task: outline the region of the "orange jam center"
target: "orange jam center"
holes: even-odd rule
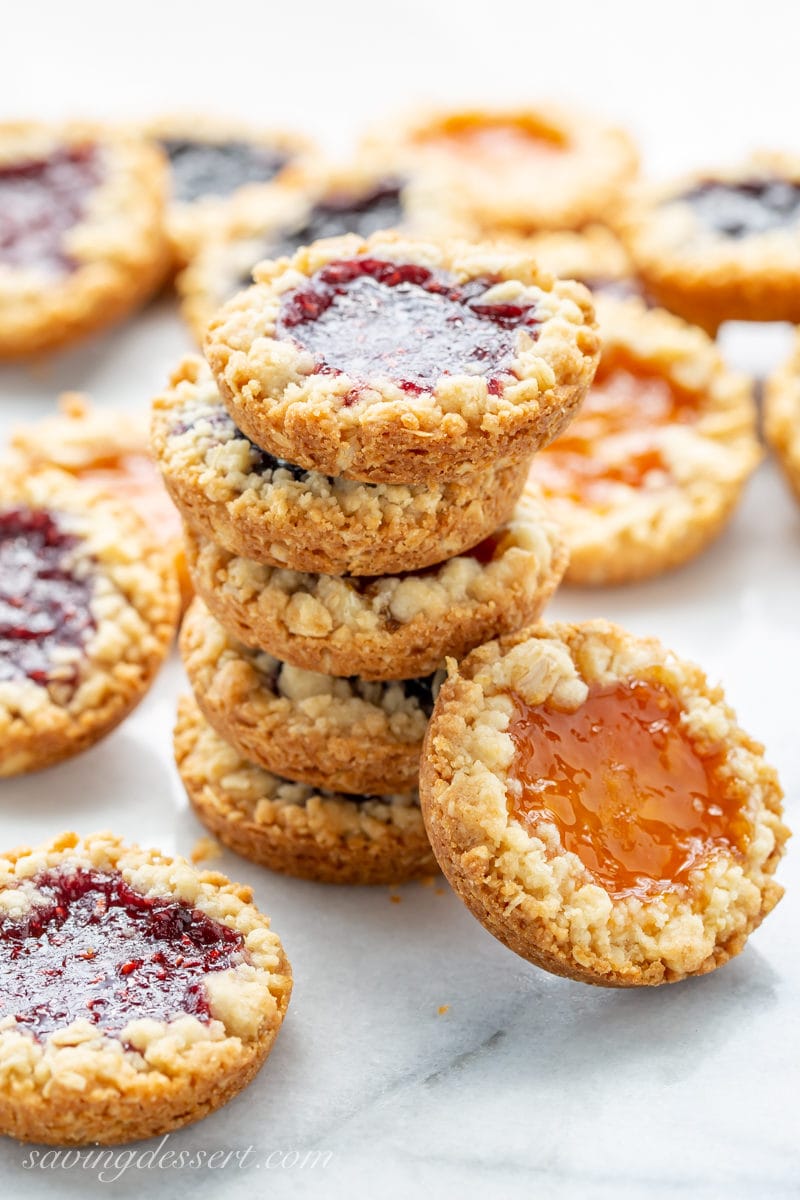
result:
[[[168,496],[157,467],[146,453],[131,453],[96,460],[73,469],[73,474],[117,496],[131,506],[159,536],[170,540],[181,536],[181,528],[178,513]]]
[[[687,882],[690,871],[721,850],[742,850],[750,828],[737,802],[726,796],[716,768],[720,756],[701,757],[680,723],[681,708],[673,694],[660,684],[631,680],[607,686],[592,685],[585,703],[572,713],[543,706],[529,706],[516,697],[517,713],[509,729],[516,748],[511,775],[522,787],[519,795],[509,799],[511,815],[532,833],[542,821],[555,824],[565,850],[575,853],[600,885],[612,896],[653,894]]]
[[[482,160],[492,168],[508,168],[519,165],[520,159],[550,159],[564,152],[567,147],[562,138],[547,129],[521,121],[476,122],[456,119],[429,133],[423,133],[420,138],[426,145],[455,156]]]
[[[601,370],[575,419],[564,434],[533,460],[532,476],[549,495],[567,498],[579,503],[601,504],[608,498],[610,485],[622,483],[633,489],[667,487],[673,477],[654,437],[655,430],[670,424],[690,424],[697,419],[699,397],[693,393],[677,388],[662,376],[626,365],[614,365]]]

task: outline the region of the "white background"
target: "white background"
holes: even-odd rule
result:
[[[112,1185],[89,1171],[27,1170],[23,1148],[0,1145],[0,1166],[10,1195],[311,1196],[405,1197],[422,1186],[443,1196],[614,1197],[790,1197],[799,1194],[796,1096],[799,1053],[796,853],[781,871],[790,893],[739,959],[709,978],[651,992],[610,994],[547,977],[496,944],[444,889],[408,887],[395,905],[386,890],[327,889],[270,875],[226,855],[224,868],[252,884],[288,947],[297,983],[286,1027],[261,1077],[225,1111],[170,1140],[171,1149],[253,1148],[262,1159],[272,1150],[333,1150],[327,1170],[130,1171]],[[7,115],[134,117],[166,110],[216,111],[309,130],[340,152],[368,120],[418,101],[567,99],[624,121],[638,134],[649,171],[660,172],[729,159],[759,144],[800,150],[797,63],[800,9],[792,3],[552,3],[470,2],[193,3],[146,0],[127,6],[72,0],[68,3],[18,3],[3,12],[0,108]],[[763,740],[781,773],[795,824],[800,786],[797,715],[800,514],[771,464],[763,466],[728,533],[699,563],[642,587],[595,593],[561,592],[550,611],[557,616],[607,616],[665,641],[722,680],[746,727]],[[105,826],[165,849],[188,851],[202,831],[187,811],[170,762],[169,733],[182,672],[172,662],[147,701],[123,728],[83,758],[39,776],[0,785],[2,843],[39,840],[68,825],[84,833]],[[144,406],[189,340],[167,299],[121,330],[33,368],[0,370],[0,426],[48,410],[63,388],[86,389],[101,404]],[[722,343],[734,362],[767,370],[786,352],[787,330],[733,328]]]

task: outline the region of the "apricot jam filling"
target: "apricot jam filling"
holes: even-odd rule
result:
[[[737,801],[729,796],[719,772],[720,755],[701,756],[680,722],[681,706],[672,692],[659,683],[630,679],[609,685],[591,684],[586,701],[573,713],[542,705],[531,706],[515,696],[516,713],[509,730],[516,750],[510,774],[518,787],[509,796],[510,814],[533,835],[543,822],[555,825],[565,851],[575,853],[599,885],[612,897],[649,896],[688,885],[690,873],[719,853],[740,854],[748,842],[750,826]]]
[[[568,147],[562,136],[540,123],[521,119],[501,119],[478,121],[465,117],[453,117],[442,125],[421,134],[418,139],[425,147],[437,149],[455,157],[471,159],[487,169],[506,169],[518,168],[524,160],[545,160],[561,155]]]
[[[532,476],[551,497],[565,498],[581,504],[602,506],[612,498],[614,484],[624,484],[631,488],[652,490],[668,486],[674,481],[671,470],[657,443],[656,431],[668,425],[694,423],[698,419],[699,395],[676,386],[663,376],[647,370],[645,366],[621,360],[601,367],[580,411],[565,433],[533,460]]]
[[[179,537],[181,532],[180,518],[166,491],[157,467],[148,454],[139,451],[123,454],[106,456],[68,468],[73,475],[110,493],[129,505],[140,515],[150,529],[161,537]]]

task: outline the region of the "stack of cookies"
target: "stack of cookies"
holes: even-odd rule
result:
[[[186,359],[154,406],[153,445],[168,488],[184,518],[187,558],[197,595],[184,622],[180,646],[195,698],[180,705],[175,744],[178,767],[197,815],[225,844],[254,861],[294,875],[339,882],[399,882],[435,870],[416,794],[422,741],[445,660],[534,621],[566,569],[566,553],[537,495],[523,491],[532,454],[559,434],[577,409],[594,375],[599,347],[589,295],[579,284],[557,282],[522,254],[457,243],[438,245],[378,233],[366,241],[354,236],[324,240],[255,269],[256,284],[232,300],[210,324],[204,360]]]

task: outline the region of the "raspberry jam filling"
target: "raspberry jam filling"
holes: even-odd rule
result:
[[[653,895],[689,883],[690,873],[718,853],[739,853],[747,844],[750,827],[738,804],[728,796],[718,774],[719,755],[701,756],[681,723],[681,709],[675,696],[661,684],[632,679],[610,685],[591,685],[587,700],[574,712],[559,711],[546,705],[531,706],[515,697],[517,711],[509,730],[516,749],[510,775],[519,788],[509,799],[511,815],[534,835],[543,821],[556,826],[564,850],[576,854],[597,882],[613,897]]]
[[[91,194],[103,180],[103,169],[98,146],[87,144],[82,146],[60,147],[44,159],[0,165],[0,263],[17,268],[34,268],[52,275],[69,274],[77,265],[65,249],[65,235],[85,217]]]
[[[500,392],[499,376],[508,372],[515,355],[516,332],[522,328],[533,338],[538,330],[533,305],[485,302],[485,294],[498,280],[486,277],[459,283],[450,275],[413,264],[400,264],[369,258],[336,261],[319,270],[305,286],[284,295],[276,324],[276,337],[291,340],[316,358],[315,374],[347,374],[357,385],[345,401],[354,402],[376,378],[389,378],[410,395],[433,389],[443,375],[480,375],[488,379],[489,391]]]
[[[241,934],[174,899],[146,897],[129,886],[120,875],[77,867],[50,871],[33,878],[33,887],[46,898],[20,920],[0,915],[0,1016],[14,1015],[21,1026],[39,1039],[79,1019],[87,1020],[106,1033],[118,1033],[129,1021],[144,1017],[165,1021],[187,1013],[207,1022],[211,1015],[202,977],[247,961]]]
[[[691,424],[697,420],[699,396],[678,388],[662,376],[647,372],[643,367],[621,363],[605,365],[601,367],[579,413],[566,432],[534,459],[531,476],[549,496],[601,507],[611,500],[615,485],[623,484],[632,488],[653,490],[673,483],[669,467],[656,443],[654,431],[670,424]]]
[[[162,139],[161,144],[170,162],[174,200],[180,203],[191,203],[206,197],[225,197],[247,184],[270,182],[286,165],[291,157],[285,151],[240,140],[214,142],[181,138]]]
[[[0,681],[28,679],[40,685],[56,682],[70,686],[77,682],[79,667],[77,651],[81,649],[96,626],[90,608],[92,578],[84,572],[76,574],[72,565],[80,539],[60,528],[56,514],[20,507],[0,512]]]
[[[708,181],[698,185],[678,198],[689,204],[698,220],[713,232],[732,239],[745,238],[795,226],[800,222],[800,185],[781,178],[742,181],[734,184],[717,181]]]

